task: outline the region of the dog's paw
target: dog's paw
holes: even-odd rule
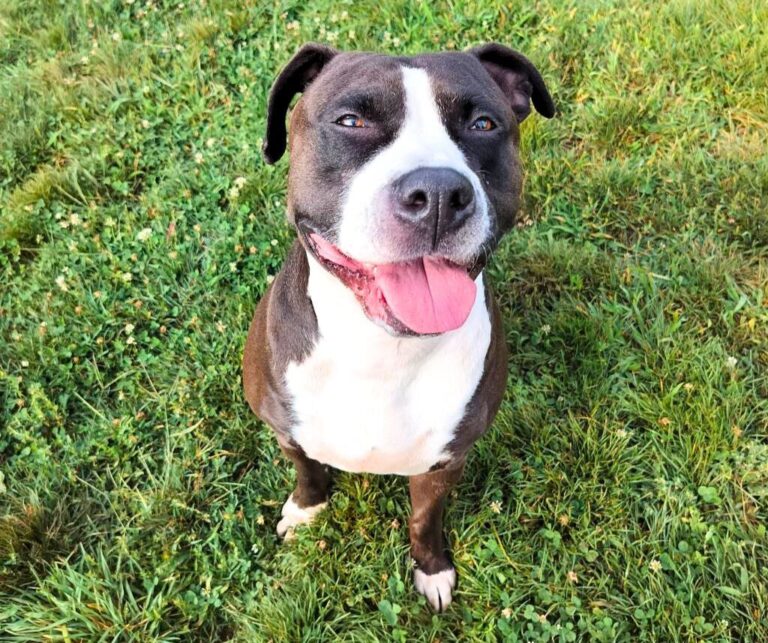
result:
[[[452,591],[455,587],[457,578],[455,568],[451,568],[432,574],[427,574],[418,569],[414,570],[414,583],[417,591],[425,596],[432,607],[437,612],[441,612],[445,610],[452,601]]]
[[[293,494],[291,494],[283,506],[281,513],[282,517],[278,523],[276,529],[278,536],[290,541],[294,534],[294,529],[297,525],[308,524],[315,518],[315,516],[327,506],[327,502],[320,503],[312,506],[301,508],[293,501]]]

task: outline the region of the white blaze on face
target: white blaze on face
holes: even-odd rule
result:
[[[402,67],[402,72],[405,101],[405,118],[395,139],[363,165],[351,182],[344,201],[338,232],[338,249],[361,262],[384,263],[401,259],[388,245],[382,226],[387,201],[385,193],[391,183],[402,175],[421,167],[443,167],[456,170],[467,178],[473,186],[478,209],[462,229],[462,256],[450,257],[457,261],[469,261],[489,234],[490,224],[487,199],[479,178],[469,167],[463,154],[444,127],[427,72],[420,68]]]

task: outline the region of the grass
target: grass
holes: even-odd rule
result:
[[[201,0],[187,2],[4,0],[0,9],[0,641],[349,640],[768,641],[768,395],[768,5],[758,0],[531,2],[457,0],[451,3]],[[472,454],[466,476],[450,506],[448,526],[461,579],[456,602],[445,616],[433,616],[412,589],[407,561],[407,488],[400,478],[340,474],[329,511],[288,545],[280,545],[273,529],[293,478],[269,431],[248,412],[241,391],[239,359],[252,310],[294,237],[283,216],[286,162],[267,168],[259,156],[266,93],[277,68],[306,40],[396,53],[462,47],[495,40],[515,46],[538,63],[560,107],[555,121],[531,117],[522,131],[527,177],[522,225],[506,239],[488,270],[503,308],[510,353],[508,394],[496,423]]]

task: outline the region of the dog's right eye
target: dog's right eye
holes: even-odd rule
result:
[[[486,131],[490,131],[496,129],[496,125],[493,120],[486,116],[481,116],[474,121],[470,127],[471,130]]]
[[[346,114],[336,119],[335,123],[340,126],[354,128],[362,128],[367,127],[366,123],[361,117],[354,114]]]

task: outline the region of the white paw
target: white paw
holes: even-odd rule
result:
[[[414,583],[417,591],[425,596],[435,611],[440,612],[445,610],[452,601],[452,590],[456,584],[456,572],[454,568],[450,568],[434,574],[427,574],[418,569],[414,570]]]
[[[282,517],[278,523],[276,529],[278,535],[287,540],[292,539],[294,528],[298,525],[311,523],[315,516],[327,506],[327,501],[313,506],[301,508],[293,501],[293,495],[291,494],[283,506],[281,513]]]

